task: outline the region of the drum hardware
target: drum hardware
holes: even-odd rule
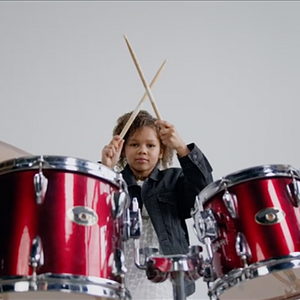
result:
[[[299,180],[296,180],[295,175],[295,170],[291,168],[289,171],[291,175],[292,179],[292,181],[291,183],[287,185],[287,189],[290,196],[293,200],[293,205],[297,207],[299,207],[300,203],[300,184]],[[299,175],[297,172],[296,174],[299,176]]]
[[[42,248],[41,239],[38,237],[37,237],[33,240],[32,244],[31,253],[29,260],[29,265],[33,268],[32,275],[30,278],[28,287],[32,290],[36,291],[38,289],[37,276],[37,269],[41,266],[42,266],[44,262],[43,259],[44,256]]]
[[[218,228],[217,224],[216,219],[212,210],[210,209],[204,210],[200,202],[199,195],[195,199],[195,209],[191,211],[191,215],[194,220],[194,230],[197,237],[200,242],[205,245],[207,258],[202,261],[202,271],[201,273],[205,282],[210,282],[217,278],[216,276],[211,263],[213,259],[213,251],[211,241],[212,241],[218,238]]]
[[[32,243],[30,255],[29,260],[29,264],[32,268],[33,270],[31,279],[29,284],[30,284],[31,289],[36,290],[37,290],[37,269],[43,265],[44,263],[44,254],[41,240],[39,236],[37,236],[33,239]]]
[[[128,290],[125,291],[125,298],[124,295],[124,289],[115,281],[106,279],[81,276],[74,276],[67,274],[41,274],[36,277],[36,282],[33,282],[32,278],[27,276],[15,278],[0,278],[1,294],[1,299],[20,299],[18,300],[29,299],[65,299],[63,300],[77,299],[104,300],[113,299],[124,300],[122,299],[130,300],[132,299]],[[13,298],[5,294],[10,292],[19,293]],[[50,298],[49,297],[48,292],[50,294],[53,292],[55,296]],[[23,296],[22,293],[26,293],[25,297]]]
[[[135,261],[138,268],[145,270],[148,279],[155,283],[164,282],[169,276],[173,287],[173,300],[186,300],[185,285],[185,279],[189,281],[194,281],[202,276],[203,268],[202,269],[203,257],[199,254],[203,251],[201,246],[193,246],[189,248],[189,253],[185,255],[160,255],[157,248],[146,247],[142,249],[137,249],[136,253],[143,254],[145,258],[143,263],[140,261]],[[136,259],[140,258],[138,255]]]
[[[274,207],[268,207],[261,210],[255,215],[255,219],[258,224],[265,225],[272,225],[277,224],[284,220],[285,216],[286,218],[285,212],[278,208]]]
[[[132,201],[132,209],[130,212],[130,237],[134,239],[138,239],[140,237],[142,230],[142,224],[141,213],[139,207],[137,198],[134,197]]]
[[[35,191],[36,199],[37,204],[41,204],[44,202],[45,196],[47,189],[48,184],[48,180],[44,175],[42,170],[44,162],[45,163],[46,163],[42,156],[39,156],[41,157],[30,165],[33,166],[36,164],[38,164],[39,168],[39,172],[34,175],[34,187]]]
[[[217,278],[212,266],[212,264],[206,260],[204,260],[202,264],[203,272],[202,270],[203,277],[203,281],[208,283],[209,285],[209,282],[212,282]]]
[[[113,213],[115,217],[115,218],[119,218],[124,211],[124,210],[128,208],[130,204],[130,199],[128,195],[127,185],[126,185],[125,181],[124,181],[121,173],[117,173],[116,176],[115,180],[117,184],[119,187],[119,191],[113,193],[113,199],[112,203]]]
[[[44,264],[44,254],[41,239],[39,236],[37,236],[33,239],[32,244],[31,251],[30,253],[29,264],[33,269],[33,273],[36,273],[36,269],[40,267]]]
[[[127,241],[128,239],[132,238],[135,240],[133,241],[138,240],[141,234],[142,228],[142,222],[141,213],[139,208],[137,199],[134,197],[132,201],[132,207],[131,209],[127,208],[126,211],[126,216],[124,220],[123,226],[122,239],[123,241]]]
[[[237,200],[237,198],[235,194],[229,192],[227,187],[227,183],[224,179],[223,181],[223,186],[225,191],[222,197],[222,199],[232,218],[234,218],[234,219],[238,217]]]
[[[138,240],[141,234],[142,226],[141,212],[140,211],[137,198],[133,197],[132,202],[131,209],[126,208],[126,216],[125,220],[123,224],[123,231],[122,238],[124,242],[130,238],[133,238],[135,243]],[[115,275],[119,276],[121,281],[120,292],[120,299],[123,300],[127,299],[126,297],[125,276],[126,272],[127,274],[127,269],[125,265],[125,257],[123,251],[119,249],[116,249],[115,256]],[[114,202],[117,203],[117,201]],[[125,205],[123,208],[124,209]]]
[[[218,236],[218,228],[216,220],[213,211],[209,209],[205,210],[204,211],[199,199],[197,195],[195,203],[195,209],[191,211],[191,215],[195,221],[194,224],[194,230],[200,242],[205,245],[207,257],[202,263],[203,267],[203,271],[202,272],[203,276],[203,280],[207,282],[211,281],[215,278],[215,274],[213,269],[211,263],[213,259],[213,251],[211,241],[215,240]]]
[[[147,259],[155,254],[157,254],[159,253],[159,249],[158,248],[150,247],[139,248],[139,240],[135,240],[134,248],[135,250],[135,255],[134,260],[135,264],[139,269],[143,270],[147,270],[148,265],[147,264]]]
[[[74,206],[76,207],[72,207],[68,210],[66,216],[67,214],[68,219],[77,224],[83,226],[92,226],[97,224],[98,220],[98,216],[96,212],[92,209],[88,207],[82,206]]]
[[[251,258],[251,250],[243,233],[239,232],[238,233],[236,239],[235,247],[237,255],[239,256],[242,262],[244,268],[248,267],[247,259],[250,258]]]
[[[113,274],[118,277],[121,284],[119,290],[120,296],[120,300],[125,300],[126,298],[125,276],[126,272],[127,274],[127,269],[125,265],[125,259],[124,252],[120,249],[117,248],[115,251],[114,258],[114,263],[115,261],[114,267]]]
[[[191,216],[195,219],[197,218],[198,221],[194,223],[194,228],[196,232],[196,234],[199,240],[202,244],[205,244],[206,237],[207,238],[211,241],[212,241],[218,238],[218,231],[217,222],[213,212],[211,209],[203,210],[199,201],[198,196],[196,198],[195,204],[196,208],[191,212]],[[209,254],[211,251],[210,249]]]
[[[123,242],[128,240],[130,237],[130,228],[131,224],[130,219],[130,210],[128,209],[126,209],[124,213],[123,222],[123,224],[121,228],[121,234],[122,240]]]

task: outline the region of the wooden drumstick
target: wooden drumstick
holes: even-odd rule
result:
[[[133,50],[126,36],[124,35],[125,40],[129,50],[134,62],[141,79],[144,86],[149,99],[151,103],[157,117],[157,119],[161,120],[161,117],[156,105],[155,101],[150,88],[147,83],[144,76],[140,66],[137,60]]]
[[[147,96],[147,93],[145,92],[142,98],[133,112],[122,130],[120,134],[120,137],[123,139],[125,135],[128,130],[139,112],[141,108],[141,106],[145,100]],[[165,64],[166,64],[167,60],[165,60],[155,75],[155,76],[150,84],[150,88],[153,88],[160,74],[164,68]]]

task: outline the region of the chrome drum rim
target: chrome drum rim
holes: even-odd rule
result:
[[[215,181],[210,184],[203,189],[198,195],[200,203],[203,205],[210,199],[219,192],[225,189],[224,184],[226,184],[226,188],[229,188],[235,185],[240,184],[247,181],[252,180],[264,178],[285,177],[293,177],[300,179],[300,170],[297,169],[290,165],[263,165],[241,170],[230,174]]]
[[[288,254],[290,255],[277,258],[273,258],[265,261],[256,263],[251,265],[246,268],[240,268],[234,269],[227,274],[218,279],[213,282],[209,283],[209,289],[208,295],[213,297],[215,299],[231,299],[226,297],[227,292],[229,291],[233,292],[238,289],[240,285],[247,283],[254,279],[261,279],[269,275],[273,275],[276,276],[280,271],[286,272],[290,272],[300,268],[300,252],[296,252]],[[258,298],[260,299],[270,300],[273,299],[300,299],[300,289],[299,291],[291,292],[290,295],[278,295],[278,297],[264,298]],[[240,298],[243,299],[249,299],[249,298],[249,294],[244,293],[246,298]],[[292,286],[293,278],[290,278],[290,285]],[[298,270],[299,278],[300,276],[300,270]],[[287,284],[287,291],[289,286]],[[250,298],[251,299],[258,299],[256,298]]]
[[[45,292],[59,292],[72,294],[74,293],[94,297],[101,299],[117,299],[132,300],[130,292],[119,283],[112,280],[95,277],[76,276],[67,274],[58,274],[46,273],[34,276],[17,276],[1,277],[0,282],[0,294],[8,293]]]
[[[42,155],[40,156],[30,156],[7,160],[0,163],[0,175],[6,173],[19,171],[26,170],[39,169],[40,165],[40,161],[42,160],[42,168],[43,170],[47,169],[62,170],[81,173],[94,176],[105,180],[117,186],[121,185],[120,184],[120,180],[124,180],[112,170],[104,165],[87,160],[73,157],[59,156]]]

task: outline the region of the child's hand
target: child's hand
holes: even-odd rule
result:
[[[185,156],[190,152],[187,146],[178,133],[174,125],[173,125],[166,121],[162,120],[156,120],[156,125],[160,126],[160,137],[162,141],[163,144],[176,150],[179,156],[181,157]]]
[[[102,153],[102,158],[101,163],[106,166],[112,169],[114,168],[114,167],[117,163],[120,157],[124,142],[124,141],[121,137],[117,135],[118,136],[114,136],[110,143],[103,148]]]

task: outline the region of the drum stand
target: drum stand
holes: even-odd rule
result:
[[[203,251],[201,246],[190,246],[188,254],[168,255],[160,255],[158,249],[150,247],[140,248],[139,240],[142,230],[141,214],[138,206],[138,202],[136,198],[133,198],[132,203],[132,209],[128,211],[127,221],[128,219],[126,234],[127,238],[134,238],[134,251],[135,253],[134,258],[135,264],[138,268],[146,271],[146,274],[149,280],[155,283],[163,282],[169,277],[173,287],[173,300],[186,300],[185,282],[188,281],[192,282],[203,276],[203,257],[199,254]]]
[[[142,249],[138,248],[138,240],[136,240],[135,247],[135,263],[138,268],[146,271],[148,279],[156,283],[165,281],[169,276],[173,287],[173,300],[186,300],[185,281],[194,281],[201,277],[202,263],[203,259],[200,255],[203,249],[199,246],[191,246],[188,254],[184,255],[169,255],[165,256],[157,254],[159,249],[147,247]],[[141,263],[141,254],[144,255],[144,264]]]

